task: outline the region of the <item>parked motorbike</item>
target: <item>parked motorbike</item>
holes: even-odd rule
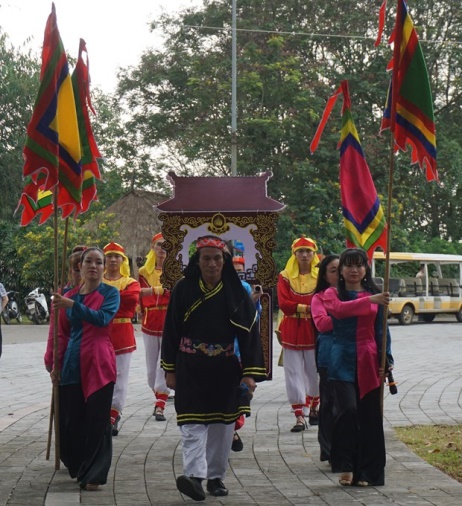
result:
[[[3,307],[2,316],[3,320],[7,325],[10,324],[11,320],[16,319],[20,324],[22,321],[22,317],[19,306],[19,302],[17,299],[18,292],[11,291],[7,292],[8,302],[4,308]]]
[[[50,316],[47,301],[42,288],[36,288],[29,293],[25,298],[26,308],[26,314],[31,321],[36,324],[40,324],[42,322],[49,322]]]

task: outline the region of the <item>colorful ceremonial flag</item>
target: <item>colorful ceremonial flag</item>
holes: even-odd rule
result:
[[[351,107],[347,81],[343,81],[337,91],[330,97],[319,126],[310,147],[312,154],[316,149],[329,115],[339,95],[343,93],[342,122],[341,136],[338,146],[340,150],[340,181],[343,217],[346,230],[346,241],[347,247],[356,247],[364,249],[371,260],[374,250],[380,246],[385,252],[386,248],[386,221],[360,142],[358,134],[351,115]]]
[[[53,213],[53,193],[49,190],[44,191],[38,190],[37,194],[36,201],[26,194],[22,194],[19,204],[23,206],[23,210],[21,216],[21,226],[26,226],[37,216],[39,216],[39,224],[43,224]]]
[[[66,214],[79,206],[82,180],[82,171],[79,163],[81,158],[80,142],[74,96],[67,60],[58,29],[54,4],[52,4],[52,11],[47,21],[42,52],[42,63],[39,90],[32,117],[27,129],[27,137],[24,152],[25,162],[23,172],[24,177],[30,176],[34,182],[38,181],[40,175],[45,175],[42,190],[53,190],[59,183],[58,204]]]
[[[53,199],[45,188],[57,191],[57,200],[58,206],[61,210],[63,219],[69,216],[75,211],[75,216],[88,210],[91,203],[97,199],[96,179],[101,179],[98,160],[102,158],[95,141],[89,117],[88,108],[95,114],[90,98],[89,83],[88,55],[85,62],[82,54],[87,52],[85,42],[82,38],[79,47],[78,61],[71,80],[66,74],[66,88],[71,82],[71,89],[74,106],[72,117],[72,123],[76,118],[77,124],[77,136],[80,146],[79,152],[81,157],[78,166],[79,173],[78,177],[69,177],[69,164],[65,163],[70,159],[66,155],[65,160],[59,159],[57,171],[58,177],[58,184],[50,187],[50,167],[37,170],[29,174],[25,172],[27,183],[23,191],[18,207],[23,206],[21,225],[27,225],[35,216],[40,215],[39,224],[44,223],[51,215],[53,211]],[[48,20],[45,40],[53,25],[54,5],[53,10]],[[47,60],[45,56],[43,57],[42,72]],[[64,154],[60,145],[58,153]],[[40,160],[34,154],[31,159]],[[41,149],[39,155],[43,154],[45,150]],[[50,45],[45,42],[44,49]],[[54,17],[54,26],[56,26],[56,17]],[[56,138],[60,142],[61,136]]]
[[[390,128],[393,133],[395,144],[395,152],[399,149],[405,152],[407,143],[411,148],[411,155],[412,163],[418,163],[421,169],[425,171],[427,181],[438,180],[436,164],[436,139],[432,97],[429,78],[422,50],[411,18],[404,0],[398,0],[396,23],[390,42],[394,42],[393,58],[388,67],[393,72],[382,122],[381,130]]]
[[[88,57],[85,41],[80,39],[79,51],[77,64],[72,76],[72,82],[74,93],[78,120],[82,154],[81,165],[83,173],[81,206],[78,213],[82,213],[87,211],[92,201],[97,200],[97,193],[96,180],[101,178],[98,162],[98,159],[102,159],[93,134],[88,109],[95,113],[91,103],[90,90],[90,83]],[[84,62],[83,53],[87,54],[86,60]]]

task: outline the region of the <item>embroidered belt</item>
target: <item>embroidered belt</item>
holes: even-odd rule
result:
[[[234,349],[234,343],[212,343],[214,344],[201,342],[198,340],[192,340],[189,338],[184,337],[180,340],[179,350],[185,353],[192,354],[202,353],[210,357],[214,357],[224,353],[226,357],[227,356],[231,356],[235,354]]]
[[[113,323],[131,323],[131,318],[114,318],[113,321]]]
[[[150,307],[144,308],[148,311],[153,310],[163,310],[167,309],[168,306],[166,305],[163,305],[159,306]]]

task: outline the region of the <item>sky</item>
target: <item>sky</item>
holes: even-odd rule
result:
[[[118,67],[136,66],[143,50],[149,47],[161,48],[163,39],[162,34],[149,33],[148,23],[164,12],[174,13],[191,6],[201,6],[203,0],[54,0],[59,30],[64,47],[69,55],[77,57],[80,37],[86,41],[89,58],[92,86],[98,86],[106,92],[113,91],[117,82],[116,75]],[[3,32],[7,33],[9,42],[18,49],[24,45],[40,56],[46,22],[51,10],[52,0],[0,0],[0,26]]]

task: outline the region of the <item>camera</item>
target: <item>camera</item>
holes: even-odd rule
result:
[[[255,285],[254,287],[254,291],[258,293],[262,291],[262,289],[261,285]]]
[[[388,373],[388,384],[389,390],[391,395],[394,395],[398,393],[397,384],[394,379],[392,372],[392,371],[389,370]]]
[[[253,395],[250,391],[249,387],[244,383],[240,383],[239,388],[238,386],[239,391],[239,395],[246,400],[248,402],[252,401]]]

